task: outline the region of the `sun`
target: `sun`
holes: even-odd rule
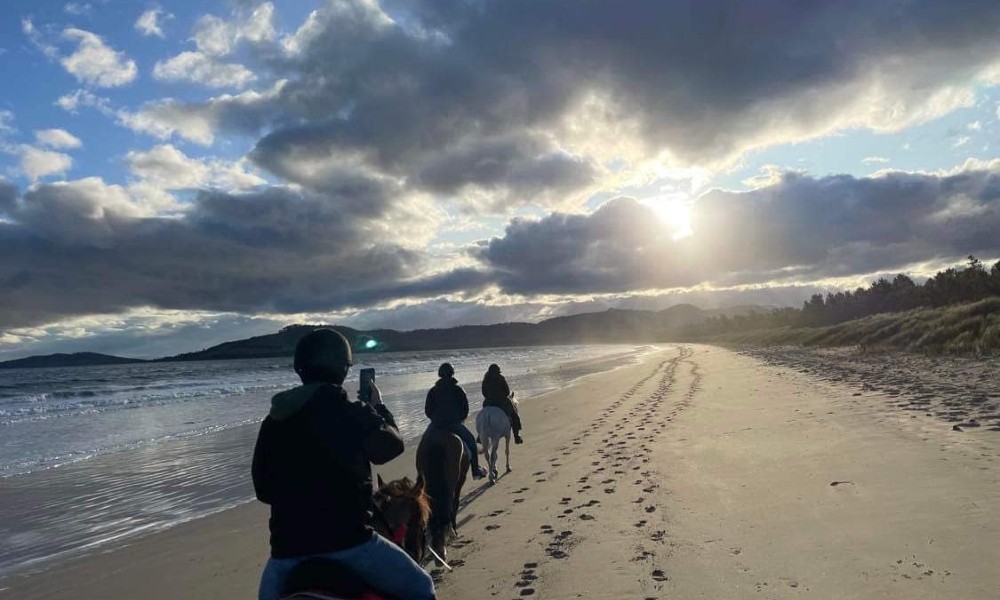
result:
[[[676,196],[659,196],[640,201],[652,209],[666,226],[670,229],[673,240],[679,240],[693,235],[691,219],[692,215],[692,203],[689,198]]]

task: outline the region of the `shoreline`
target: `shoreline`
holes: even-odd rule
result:
[[[638,364],[588,376],[522,405],[526,443],[512,448],[512,471],[495,486],[468,481],[459,518],[461,538],[448,549],[454,572],[432,571],[441,598],[667,598],[817,597],[822,598],[993,598],[1000,587],[1000,548],[991,542],[1000,534],[1000,482],[996,474],[1000,436],[981,428],[963,436],[935,417],[903,410],[882,390],[859,396],[852,382],[819,379],[815,374],[711,346],[676,345],[645,356]],[[148,600],[184,597],[252,597],[267,553],[266,506],[251,503],[66,562],[57,571],[0,579],[0,597],[55,599],[89,597],[125,600],[141,589]],[[403,456],[379,471],[385,479],[414,474],[412,444]]]
[[[29,559],[0,574],[0,597],[9,581],[44,575],[58,568],[59,561],[73,562],[104,554],[151,536],[165,535],[175,528],[196,527],[199,521],[216,517],[221,513],[244,510],[256,502],[249,485],[249,459],[247,455],[246,480],[247,496],[209,510],[209,512],[179,517],[174,521],[144,525],[138,529],[114,534],[106,538],[89,542],[84,545],[57,551],[52,554]],[[541,369],[540,373],[557,372],[562,376],[577,370],[579,374],[570,376],[570,387],[585,377],[611,373],[643,358],[655,349],[643,346],[623,346],[622,351],[594,357],[579,358]],[[87,468],[92,476],[99,476],[107,470],[121,469],[124,455],[117,451],[74,461],[37,471],[0,478],[0,485],[12,482],[14,478],[25,477],[17,487],[11,486],[8,491],[23,490],[24,484],[47,483],[53,478],[71,479],[74,471]],[[251,449],[260,419],[217,430],[207,434],[232,439],[243,439],[242,444]],[[390,465],[377,468],[386,477],[407,474],[397,466],[414,463],[410,452],[415,449],[419,434],[405,436],[407,452]],[[126,449],[156,454],[163,446],[176,444],[188,438],[200,438],[204,433],[190,436],[174,436]],[[520,399],[530,405],[536,398],[559,390],[555,385],[547,391],[533,395],[523,392]],[[480,400],[477,393],[471,395],[472,415],[467,423],[472,424]],[[64,481],[60,486],[73,485]],[[595,372],[591,369],[603,367]]]

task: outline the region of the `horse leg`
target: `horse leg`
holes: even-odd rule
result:
[[[510,464],[510,446],[511,434],[509,430],[505,436],[505,449],[506,469],[506,473],[510,473],[512,470]]]
[[[452,518],[451,526],[453,531],[457,532],[457,515],[459,508],[461,497],[461,492],[465,482],[470,464],[470,460],[463,451],[460,455],[459,465],[461,465],[454,492]]]
[[[498,456],[499,438],[491,438],[491,445],[489,462],[490,466],[490,482],[495,483],[498,478],[497,464]]]

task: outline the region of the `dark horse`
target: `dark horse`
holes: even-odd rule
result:
[[[430,538],[430,546],[442,559],[446,559],[446,546],[457,533],[457,515],[461,493],[469,467],[470,461],[463,442],[457,435],[434,427],[429,427],[422,437],[417,450],[416,465],[419,476],[425,483],[431,504],[431,512],[429,528]]]
[[[401,547],[419,564],[423,564],[426,552],[428,527],[431,510],[429,498],[425,492],[424,480],[418,477],[416,484],[406,477],[385,483],[378,475],[378,489],[373,496],[373,502],[375,509],[375,528],[378,533]]]

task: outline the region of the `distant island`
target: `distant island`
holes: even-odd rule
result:
[[[127,358],[104,354],[89,352],[68,354],[62,353],[29,357],[0,363],[0,368],[31,368],[54,367],[91,366],[142,363],[147,361],[141,359]]]
[[[704,310],[689,304],[681,304],[659,311],[612,309],[603,312],[587,313],[549,319],[536,323],[517,322],[488,325],[402,331],[383,329],[364,331],[338,325],[316,324],[291,324],[276,333],[223,343],[206,349],[147,361],[93,353],[57,354],[24,358],[0,363],[0,368],[27,368],[106,365],[146,362],[195,361],[287,357],[292,355],[297,342],[302,335],[317,328],[330,327],[344,334],[358,353],[375,352],[461,349],[465,348],[608,343],[651,343],[665,341],[672,331],[701,324],[720,317],[734,318],[768,310],[757,306],[741,306],[724,309]]]

